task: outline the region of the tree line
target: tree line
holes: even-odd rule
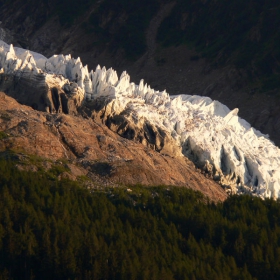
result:
[[[36,172],[19,171],[13,162],[8,160],[0,160],[0,279],[191,279],[280,279],[280,203],[269,199],[265,200],[248,196],[232,196],[222,203],[215,204],[209,201],[200,193],[184,188],[160,186],[150,188],[138,186],[127,188],[111,188],[95,190],[88,190],[82,187],[76,182],[68,180],[57,180],[45,172]]]

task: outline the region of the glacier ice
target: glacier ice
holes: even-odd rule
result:
[[[100,97],[108,97],[111,101],[111,109],[116,115],[127,109],[133,112],[134,117],[140,121],[146,118],[151,123],[171,134],[177,144],[181,148],[182,156],[186,156],[195,162],[197,166],[212,174],[213,178],[234,193],[251,193],[255,196],[280,198],[280,150],[269,140],[268,136],[251,127],[249,123],[238,116],[238,109],[231,110],[223,104],[208,97],[184,95],[171,96],[164,91],[156,91],[142,81],[137,85],[130,82],[130,76],[124,71],[119,79],[115,70],[97,66],[95,71],[89,71],[87,67],[83,65],[80,59],[75,59],[68,55],[57,55],[47,58],[37,53],[7,45],[4,41],[0,41],[0,73],[13,73],[16,77],[20,72],[41,74],[53,79],[58,77],[62,87],[67,91],[70,86],[69,82],[76,82],[70,85],[80,89],[83,94],[84,103]]]

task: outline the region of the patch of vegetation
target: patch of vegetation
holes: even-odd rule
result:
[[[48,173],[54,175],[56,177],[57,177],[63,173],[66,172],[70,171],[70,170],[67,166],[63,165],[54,164],[48,171]]]
[[[179,0],[173,10],[169,17],[164,20],[159,29],[158,38],[162,45],[167,46],[183,44],[193,44],[196,50],[204,57],[215,63],[218,66],[229,64],[233,64],[238,68],[246,69],[253,78],[258,80],[263,79],[263,86],[260,91],[266,91],[276,88],[280,88],[279,82],[274,77],[280,75],[280,33],[275,31],[280,22],[280,4],[274,0],[264,1],[207,1]]]
[[[26,163],[29,164],[33,164],[37,166],[41,164],[43,161],[47,161],[47,159],[43,159],[43,158],[33,154],[32,155],[30,154],[31,155],[26,155]]]
[[[58,14],[60,22],[63,25],[70,26],[74,23],[77,18],[83,14],[89,9],[90,5],[94,4],[98,1],[96,0],[81,0],[77,1],[73,0],[62,0],[58,1],[52,1],[55,7],[54,11]]]
[[[79,175],[81,176],[77,176],[77,180],[78,182],[82,182],[82,183],[90,181],[90,177],[89,179],[88,177],[84,175]]]
[[[88,11],[93,11],[89,18],[82,23],[82,26],[89,36],[94,32],[98,37],[98,42],[92,42],[92,45],[96,44],[101,47],[110,46],[112,51],[121,46],[129,59],[135,59],[144,53],[146,49],[145,34],[147,28],[152,17],[158,9],[160,1],[156,0],[148,1],[150,0],[122,0],[118,1],[106,0],[102,1],[94,0],[82,0],[78,1],[74,0],[43,0],[42,5],[47,12],[45,16],[50,17],[57,15],[59,19],[60,23],[63,27],[69,27],[73,26],[78,18],[87,18]],[[27,0],[24,7],[28,10],[34,10],[35,0]],[[8,1],[2,1],[4,5],[13,4]],[[42,25],[41,19],[38,19]],[[0,8],[2,3],[0,1]]]
[[[66,165],[70,162],[68,160],[64,158],[61,158],[57,160],[57,163]]]
[[[268,199],[264,200],[247,196],[231,196],[223,203],[214,204],[206,200],[201,193],[184,188],[162,186],[146,188],[141,186],[118,188],[110,188],[93,192],[83,189],[75,182],[68,180],[53,180],[45,173],[38,173],[18,170],[12,161],[1,159],[0,164],[0,279],[22,279],[23,274],[26,279],[183,279],[280,279],[280,202]]]
[[[144,0],[141,1],[137,0],[122,0],[117,2],[110,0],[104,0],[99,7],[89,18],[88,25],[92,30],[94,32],[100,36],[102,41],[105,42],[110,43],[112,51],[116,48],[122,47],[125,51],[128,58],[133,60],[142,55],[146,50],[146,44],[145,33],[151,19],[158,9],[158,1],[152,0],[154,1]],[[110,14],[110,17],[106,16]]]
[[[108,176],[110,175],[112,171],[112,167],[109,163],[105,162],[97,162],[91,165],[91,167],[92,172],[93,172],[101,176]]]
[[[33,166],[37,168],[37,173],[41,175],[48,176],[48,178],[53,180],[57,180],[59,176],[60,175],[66,172],[70,172],[69,166],[65,165],[69,162],[67,160],[61,159],[56,162],[54,162],[50,160],[36,155],[30,154],[26,154],[23,152],[17,151],[13,151],[9,151],[1,152],[0,155],[0,161],[4,159],[5,160],[13,162],[15,166],[18,162],[21,165],[29,167],[29,166]]]
[[[1,131],[0,132],[0,140],[1,140],[5,139],[9,137],[5,132]]]

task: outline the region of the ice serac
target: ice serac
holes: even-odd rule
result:
[[[82,84],[80,81],[86,71],[85,67],[81,67],[81,61],[73,59],[69,56],[54,56],[49,59],[40,54],[19,48],[13,47],[13,45],[8,45],[4,42],[0,40],[0,89],[16,99],[21,103],[31,106],[35,109],[50,112],[77,113],[77,109],[82,103],[84,99],[84,89],[78,86]]]
[[[93,71],[88,71],[87,67],[83,66],[79,58],[75,59],[70,56],[56,55],[48,59],[39,54],[10,46],[0,40],[0,89],[23,103],[49,112],[80,113],[94,118],[103,123],[123,137],[141,142],[144,146],[148,146],[161,153],[175,157],[187,157],[232,193],[250,193],[258,196],[280,198],[280,150],[265,135],[251,127],[249,123],[238,117],[238,109],[230,110],[224,105],[207,97],[183,95],[171,96],[164,91],[160,92],[151,89],[142,79],[138,85],[130,82],[130,76],[124,71],[119,79],[115,70],[98,67]]]
[[[165,91],[161,92],[155,91],[145,84],[142,79],[138,86],[130,82],[129,75],[124,72],[118,81],[112,69],[107,70],[98,66],[95,72],[91,91],[87,97],[88,101],[84,106],[92,116],[104,122],[110,128],[126,138],[136,140],[155,149],[160,152],[176,156],[185,156],[191,159],[198,166],[206,172],[232,193],[250,193],[262,197],[271,197],[278,198],[280,194],[280,174],[279,170],[280,158],[280,150],[265,135],[251,127],[249,123],[238,117],[238,109],[230,110],[224,105],[207,97],[183,95],[169,96]],[[113,76],[113,82],[109,79]]]

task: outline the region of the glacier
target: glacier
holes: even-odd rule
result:
[[[248,122],[238,116],[238,109],[231,110],[220,102],[209,98],[196,95],[191,96],[183,94],[174,96],[170,95],[165,91],[156,91],[141,80],[138,86],[130,81],[130,76],[124,71],[119,78],[113,69],[102,68],[98,65],[95,70],[89,71],[87,66],[83,66],[80,58],[75,59],[68,55],[57,55],[47,58],[40,54],[9,45],[0,40],[0,75],[9,74],[19,78],[23,76],[33,79],[36,75],[40,75],[52,85],[58,85],[67,92],[71,89],[79,98],[81,104],[88,103],[102,97],[110,101],[110,114],[118,115],[126,110],[130,110],[135,122],[141,123],[147,120],[153,125],[170,134],[176,146],[180,149],[180,156],[185,156],[194,162],[200,169],[209,174],[229,192],[238,194],[249,193],[263,198],[270,197],[275,199],[280,198],[280,150],[268,137],[252,127]]]

